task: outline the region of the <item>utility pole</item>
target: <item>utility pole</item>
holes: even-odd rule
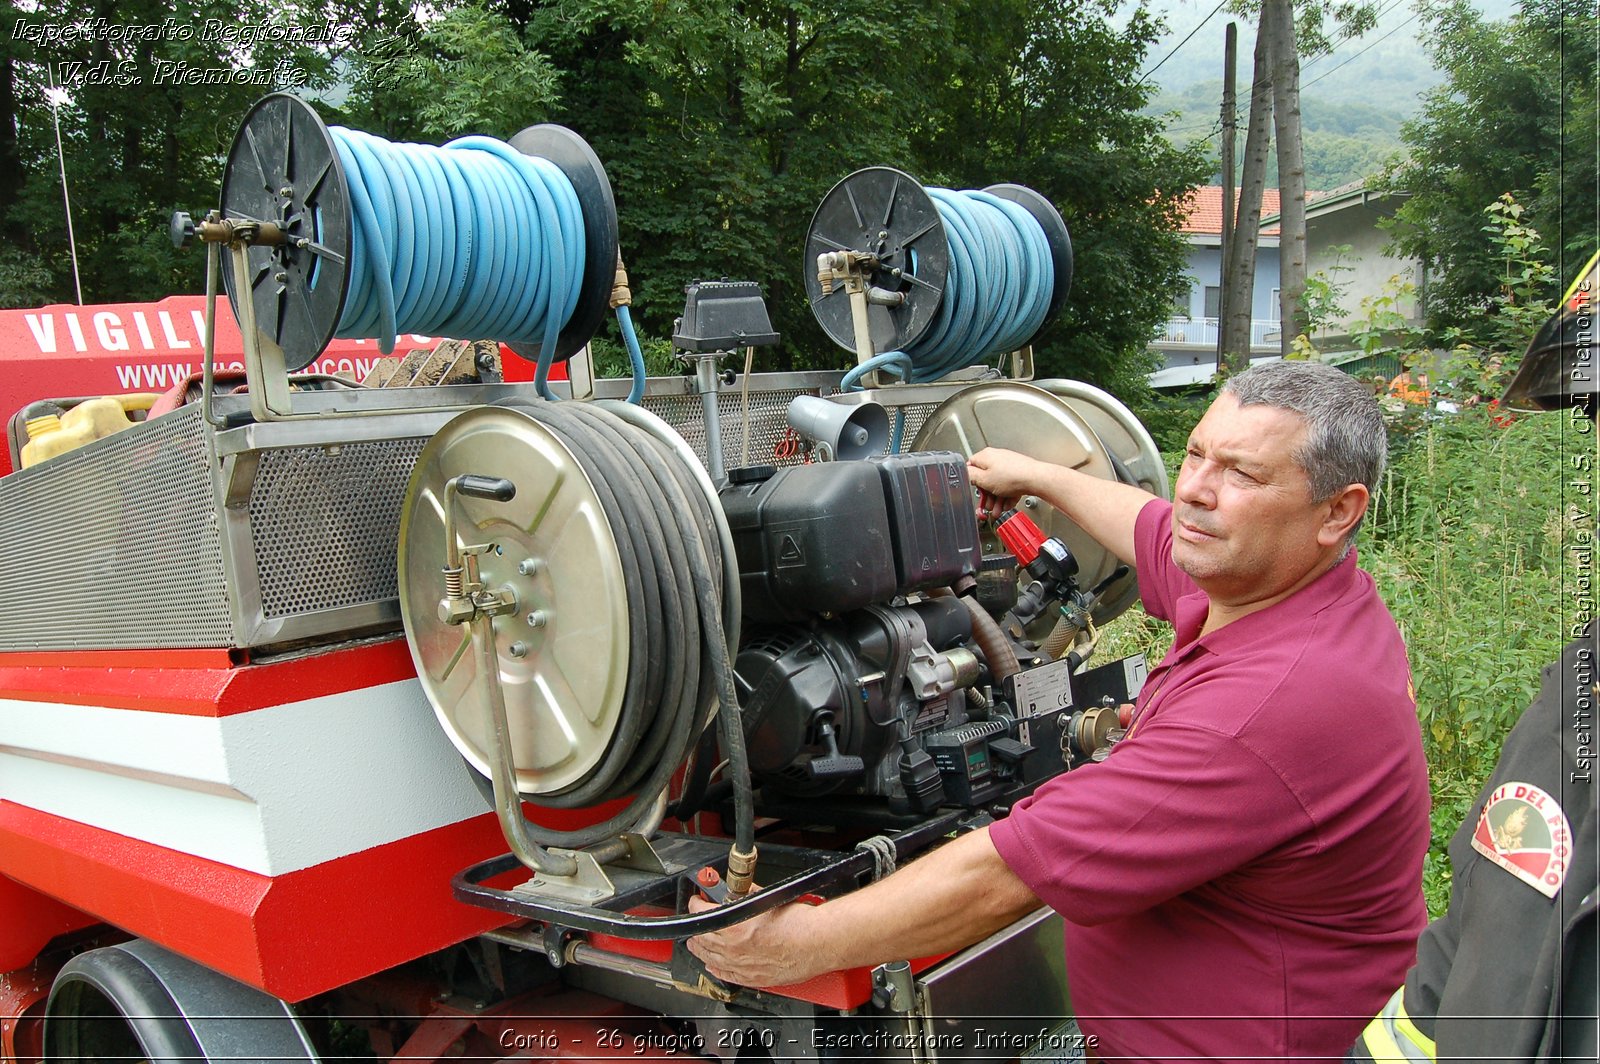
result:
[[[1222,221],[1219,248],[1220,262],[1217,343],[1217,367],[1222,367],[1224,326],[1227,319],[1229,287],[1226,282],[1229,272],[1229,259],[1233,246],[1234,208],[1234,156],[1236,132],[1236,104],[1235,95],[1237,48],[1237,24],[1229,21],[1225,30],[1225,66],[1221,112],[1221,146]]]

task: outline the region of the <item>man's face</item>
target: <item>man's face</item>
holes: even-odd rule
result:
[[[1231,394],[1218,397],[1191,435],[1174,493],[1173,526],[1173,560],[1215,604],[1240,605],[1255,603],[1289,591],[1309,573],[1327,563],[1330,556],[1323,528],[1330,506],[1312,502],[1308,476],[1292,457],[1308,431],[1301,416],[1292,412],[1264,405],[1241,406]]]

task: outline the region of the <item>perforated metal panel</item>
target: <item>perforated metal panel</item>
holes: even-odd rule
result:
[[[777,449],[788,428],[786,414],[789,402],[800,394],[817,394],[814,389],[791,388],[772,390],[752,389],[749,394],[749,421],[751,430],[748,445],[748,460],[744,459],[744,404],[739,392],[722,392],[717,396],[724,469],[745,465],[794,465],[803,459],[799,456],[777,457]],[[701,461],[707,465],[707,442],[701,398],[697,395],[646,396],[644,405],[682,435]]]
[[[411,438],[265,452],[261,458],[249,504],[250,528],[259,581],[262,613],[267,619],[315,612],[395,597],[397,593],[396,551],[401,505],[409,476],[427,438]]]
[[[65,649],[126,646],[155,647],[233,645],[206,437],[198,409],[184,409],[0,479],[0,604],[0,649]]]
[[[458,409],[515,394],[515,388],[498,387],[468,394],[454,389],[413,390],[410,395],[439,405],[398,416],[305,421],[218,431],[205,422],[197,406],[183,409],[0,480],[0,644],[0,651],[106,648],[283,646],[398,627],[396,551],[400,508],[412,467],[429,435]],[[750,378],[748,464],[794,464],[802,454],[777,457],[790,400],[801,394],[831,394],[839,375],[789,374]],[[706,435],[700,398],[684,392],[681,377],[652,380],[644,404],[672,425],[705,463]],[[743,398],[736,388],[718,393],[725,467],[745,464]],[[903,439],[912,439],[937,402],[908,403]],[[393,393],[374,390],[338,401],[394,406]]]

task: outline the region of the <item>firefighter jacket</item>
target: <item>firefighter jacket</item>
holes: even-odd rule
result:
[[[1597,861],[1595,764],[1596,646],[1592,629],[1544,670],[1541,692],[1508,735],[1498,765],[1452,841],[1453,892],[1446,915],[1428,925],[1419,942],[1417,964],[1347,1057],[1357,1061],[1596,1059],[1597,969]]]

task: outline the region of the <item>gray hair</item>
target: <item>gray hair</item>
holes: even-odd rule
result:
[[[1313,502],[1325,501],[1350,484],[1362,483],[1375,498],[1387,454],[1387,434],[1379,406],[1369,389],[1341,370],[1324,364],[1296,360],[1258,364],[1225,381],[1222,393],[1232,395],[1241,406],[1265,405],[1297,413],[1308,426],[1305,441],[1292,457],[1308,476]],[[1359,520],[1346,541],[1347,549],[1360,525]]]

